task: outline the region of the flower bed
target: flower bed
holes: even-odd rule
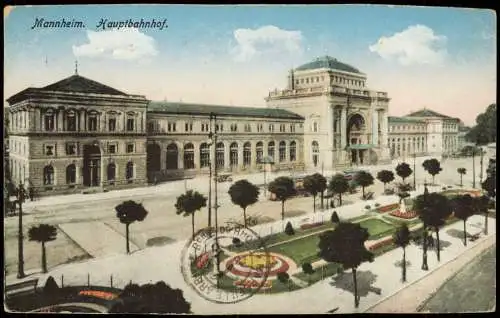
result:
[[[322,222],[318,222],[314,223],[302,224],[300,227],[301,230],[304,230],[313,228],[321,226],[325,223]]]
[[[389,215],[400,218],[405,219],[412,219],[416,217],[417,215],[416,211],[408,211],[404,213],[399,210],[397,210],[390,213],[389,214]]]
[[[383,213],[395,210],[397,208],[399,208],[399,203],[395,203],[393,204],[387,205],[377,208],[377,210],[379,213]]]
[[[388,245],[393,243],[393,239],[391,236],[387,238],[378,242],[377,242],[369,247],[368,249],[369,251],[373,251],[384,246]]]

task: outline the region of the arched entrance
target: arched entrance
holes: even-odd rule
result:
[[[172,143],[167,146],[166,161],[166,169],[169,170],[177,170],[178,168],[178,148],[176,144]]]
[[[150,174],[161,170],[161,149],[159,145],[155,143],[156,144],[148,144],[147,147],[147,167],[148,175]]]
[[[359,114],[353,114],[347,121],[347,128],[346,135],[348,148],[353,145],[358,145],[363,144],[368,142],[365,139],[366,132],[365,122],[364,118]],[[350,150],[351,163],[363,163],[365,155],[365,149],[352,149],[353,147]]]
[[[89,187],[96,186],[100,186],[101,158],[101,152],[99,147],[96,143],[88,145],[84,145],[83,150],[83,185]]]

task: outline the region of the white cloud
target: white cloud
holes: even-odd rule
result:
[[[403,65],[418,64],[441,64],[446,56],[446,48],[444,47],[446,40],[445,36],[438,35],[429,27],[422,25],[410,26],[405,30],[388,37],[382,37],[374,44],[369,47],[370,51],[378,54],[383,58],[389,60],[396,60]]]
[[[73,46],[73,52],[75,56],[94,57],[103,57],[121,60],[136,60],[158,55],[155,39],[134,28],[127,28],[118,30],[116,29],[98,32],[87,30],[87,35],[89,42],[79,46]]]
[[[237,61],[247,61],[258,55],[271,52],[280,53],[286,52],[291,53],[302,53],[302,48],[301,44],[303,39],[301,31],[291,31],[283,30],[273,25],[269,25],[254,29],[238,29],[234,31],[234,37],[237,42],[237,46],[234,48],[233,52]]]

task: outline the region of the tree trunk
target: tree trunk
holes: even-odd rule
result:
[[[464,240],[464,246],[467,246],[467,237],[466,233],[467,235],[466,228],[466,220],[463,221],[464,225],[463,223]]]
[[[487,235],[488,235],[488,212],[486,209],[485,216],[485,223],[484,234]]]
[[[194,240],[195,231],[194,220],[194,213],[195,212],[191,213],[192,219],[192,239]]]
[[[316,206],[315,202],[316,198],[316,195],[313,195],[313,212],[317,211],[316,210]]]
[[[324,191],[322,191],[321,194],[321,209],[324,210]]]
[[[354,292],[355,304],[355,308],[358,308],[359,304],[358,294],[357,289],[357,281],[356,272],[356,268],[352,268],[353,279],[354,285]]]
[[[339,206],[342,206],[342,193],[339,193]]]
[[[284,221],[284,205],[285,201],[282,201],[282,221]]]
[[[422,270],[428,270],[427,257],[427,227],[425,223],[423,225],[423,257]]]
[[[464,175],[460,174],[460,185],[462,188],[463,184],[463,176]]]
[[[128,255],[130,253],[129,242],[129,225],[131,225],[127,223],[126,226],[126,251]]]
[[[246,208],[247,207],[243,208],[244,220],[244,227],[247,228],[247,223],[246,212]]]
[[[403,255],[402,272],[402,281],[403,283],[406,282],[406,258],[405,247],[403,247]]]
[[[432,175],[432,178],[433,182],[432,182],[434,186],[435,184],[435,175]]]
[[[46,255],[45,242],[42,241],[42,271],[43,273],[47,273],[47,266]]]
[[[440,261],[440,247],[439,232],[439,228],[436,228],[436,232],[437,246],[437,259],[439,263]]]
[[[384,192],[385,194],[386,188],[386,184],[387,183],[383,182],[383,186]]]
[[[362,196],[364,200],[365,198],[365,188],[366,187],[362,186]]]

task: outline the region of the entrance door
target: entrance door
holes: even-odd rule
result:
[[[99,147],[95,145],[85,145],[83,151],[83,185],[88,187],[99,186],[100,184],[101,160],[101,155]]]

